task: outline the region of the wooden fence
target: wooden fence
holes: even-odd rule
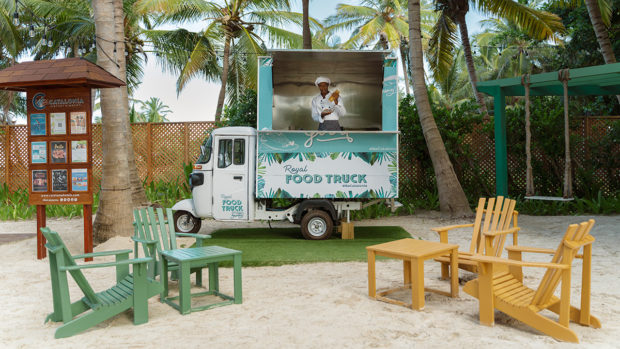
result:
[[[199,147],[209,130],[214,128],[214,122],[187,122],[171,123],[140,123],[132,124],[133,141],[137,168],[140,178],[149,182],[184,180],[183,164],[193,163],[199,155]],[[461,158],[453,159],[453,164],[463,186],[480,188],[480,193],[491,195],[495,192],[495,165],[493,140],[481,132],[474,131],[465,141],[474,155],[470,158]],[[27,129],[26,125],[0,126],[0,185],[5,182],[11,191],[28,188],[28,160]],[[581,117],[577,133],[584,137],[585,141],[571,150],[577,166],[588,156],[587,140],[599,140],[610,131],[609,122],[619,121],[620,117]],[[430,188],[429,182],[432,177],[432,168],[422,168],[418,159],[404,158],[406,152],[401,151],[400,168],[401,196],[406,193],[406,186]],[[509,154],[508,163],[512,191],[525,192],[525,165],[523,161],[523,154]],[[100,124],[94,124],[93,129],[93,174],[95,187],[99,185],[102,172],[102,130]],[[620,178],[620,168],[599,168],[592,175],[601,183],[604,194],[609,194],[618,189]],[[610,157],[620,157],[620,144],[616,144]],[[477,172],[462,169],[471,168],[473,164]],[[538,172],[539,180],[547,174]],[[580,178],[575,178],[578,186]],[[561,180],[556,184],[561,188]],[[563,139],[557,139],[563,145]],[[534,156],[538,154],[534,148]],[[401,140],[401,145],[407,140]]]
[[[132,124],[132,129],[135,159],[139,175],[142,180],[153,181],[169,181],[184,177],[183,170],[183,164],[192,163],[199,157],[200,147],[208,131],[214,128],[214,122],[202,122],[180,123],[170,122],[172,123],[138,123]],[[10,191],[28,188],[28,160],[27,129],[26,125],[0,127],[0,180],[0,184],[7,183]],[[99,185],[102,173],[102,131],[101,124],[94,124],[92,145],[93,151],[93,177],[95,188]]]

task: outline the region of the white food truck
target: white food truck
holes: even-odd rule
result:
[[[384,51],[295,50],[269,51],[270,55],[258,58],[258,103],[257,128],[245,127],[226,127],[214,129],[201,146],[201,154],[189,179],[193,197],[173,205],[175,224],[178,232],[198,232],[203,218],[211,218],[222,221],[285,220],[301,225],[302,235],[307,239],[328,239],[341,220],[349,221],[349,212],[362,208],[362,200],[377,199],[392,199],[398,197],[398,165],[397,76],[396,59]],[[320,75],[331,79],[330,92],[339,89],[342,103],[346,106],[346,114],[339,119],[341,131],[317,131],[318,124],[311,116],[311,99],[319,93],[314,80]],[[284,208],[274,208],[274,200],[287,199],[292,204]]]

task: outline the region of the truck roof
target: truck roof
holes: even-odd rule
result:
[[[258,134],[255,128],[249,127],[233,126],[235,127],[227,127],[217,128],[212,131],[211,135],[230,136],[243,136],[247,135],[249,136]]]

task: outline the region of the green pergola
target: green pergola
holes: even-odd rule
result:
[[[477,84],[477,90],[494,97],[494,121],[495,143],[496,177],[496,194],[508,196],[508,189],[507,147],[506,132],[506,111],[505,96],[525,96],[525,90],[522,77],[515,77],[481,82]],[[568,96],[620,95],[620,63],[611,64],[563,70],[568,73]],[[560,71],[530,75],[530,96],[564,96],[563,82],[559,79]]]

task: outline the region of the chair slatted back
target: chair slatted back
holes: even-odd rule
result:
[[[506,199],[505,198],[499,222],[497,226],[497,230],[506,230],[510,228],[511,223],[515,225],[512,221],[514,212],[514,209],[516,205],[516,200]],[[494,242],[493,251],[493,255],[500,258],[507,238],[507,234],[503,234],[498,237]]]
[[[576,254],[581,247],[592,240],[588,238],[590,232],[594,224],[595,220],[591,219],[590,220],[579,224],[573,224],[569,226],[552,259],[552,263],[571,265]],[[553,268],[549,268],[545,273],[533,298],[531,304],[536,306],[546,304],[554,294],[555,290],[559,284],[562,276],[562,270]],[[573,242],[575,247],[569,247],[565,242]]]
[[[513,221],[513,217],[516,200],[506,199],[501,195],[495,198],[480,198],[476,212],[476,218],[474,224],[474,229],[470,246],[470,253],[483,253],[485,244],[484,237],[484,233],[491,231],[502,230],[508,229]],[[495,239],[493,249],[488,255],[501,256],[506,239],[506,235],[504,234]]]
[[[477,252],[478,241],[481,239],[480,232],[482,219],[484,214],[486,198],[480,198],[479,201],[478,206],[476,210],[476,216],[473,229],[473,233],[469,252],[473,254]],[[492,197],[490,200],[494,200]]]
[[[46,246],[49,251],[50,264],[52,279],[54,281],[60,267],[65,266],[75,266],[76,264],[74,259],[58,233],[53,231],[46,227],[42,227],[41,231],[47,240]],[[69,272],[72,277],[87,299],[93,304],[100,304],[100,301],[95,292],[92,288],[83,274],[81,270],[70,270]]]
[[[135,209],[134,212],[134,231],[136,236],[142,239],[149,240],[155,240],[157,243],[157,251],[162,251],[176,249],[176,237],[174,233],[172,210],[168,208],[165,216],[162,208],[153,209],[153,207],[147,207],[149,208]],[[147,247],[143,245],[145,256],[151,257]]]

